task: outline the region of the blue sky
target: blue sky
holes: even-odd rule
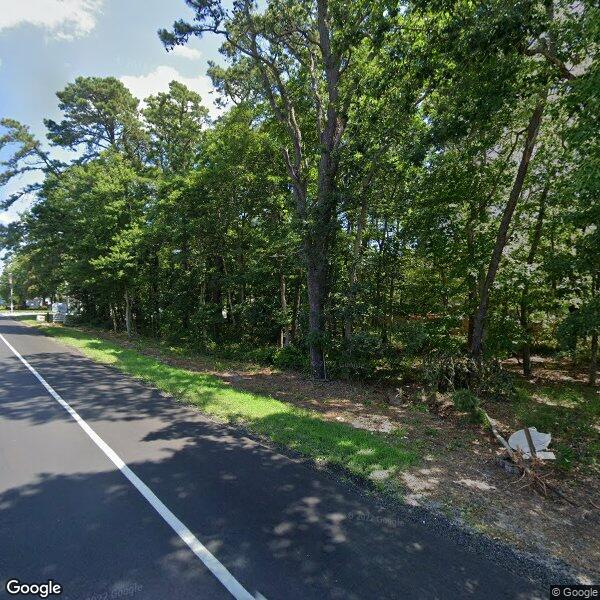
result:
[[[0,0],[0,117],[11,117],[29,125],[35,134],[45,138],[43,118],[59,118],[55,93],[78,76],[114,76],[122,80],[139,99],[166,89],[171,79],[177,79],[201,94],[206,105],[216,114],[212,104],[211,85],[206,73],[209,60],[219,61],[219,40],[214,37],[192,39],[186,47],[167,54],[156,33],[160,27],[169,27],[175,19],[191,17],[191,12],[183,0]],[[0,213],[0,222],[8,222],[28,206],[30,200],[24,199],[6,213]],[[16,182],[0,191],[0,198],[7,197],[17,186]]]

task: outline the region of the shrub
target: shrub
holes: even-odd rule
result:
[[[411,372],[407,365],[411,362],[409,358],[395,346],[383,342],[379,336],[363,333],[353,335],[349,340],[344,340],[328,348],[327,357],[327,373],[329,378],[384,382],[396,382]]]
[[[418,320],[407,320],[397,323],[392,333],[392,339],[394,343],[402,347],[403,353],[412,356],[421,356],[425,353],[436,349],[450,354],[459,353],[461,339],[450,333],[457,327],[454,318],[440,317]]]
[[[516,392],[516,388],[513,376],[504,369],[498,359],[488,360],[483,362],[479,377],[478,393],[487,399],[494,401],[508,401],[514,399]]]
[[[556,335],[561,347],[571,352],[576,351],[578,339],[583,338],[599,331],[600,331],[600,296],[577,308],[572,310],[568,316],[558,325]]]
[[[515,388],[512,376],[504,370],[498,360],[483,360],[480,366],[472,357],[465,355],[457,355],[442,353],[432,353],[425,358],[423,366],[423,374],[426,383],[431,389],[442,392],[452,392],[458,390],[469,390],[478,396],[487,399],[497,401],[506,401],[512,399],[515,393]]]
[[[452,400],[456,409],[462,412],[466,412],[472,422],[483,423],[486,421],[480,406],[480,400],[474,393],[467,389],[459,389],[452,394]]]
[[[471,357],[464,355],[455,355],[443,353],[430,353],[425,359],[423,365],[423,372],[425,381],[430,388],[442,392],[453,391],[459,389],[470,389],[479,377],[477,364]]]
[[[469,390],[465,389],[454,391],[452,395],[452,400],[455,407],[459,410],[463,412],[472,412],[479,407],[480,402],[478,397]]]
[[[397,325],[394,335],[394,341],[398,341],[402,345],[404,352],[410,355],[415,355],[426,349],[430,339],[429,333],[424,325],[420,322],[415,322],[407,321]]]
[[[273,356],[273,365],[279,368],[298,370],[303,371],[309,369],[309,360],[306,350],[295,345],[290,345],[286,347],[277,349]]]

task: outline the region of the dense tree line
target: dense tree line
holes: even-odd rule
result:
[[[490,357],[520,355],[525,373],[531,373],[531,349],[564,347],[588,353],[591,380],[595,379],[600,307],[598,102],[600,19],[596,3],[559,0],[411,1],[269,0],[265,5],[239,0],[228,10],[217,0],[187,0],[196,18],[158,32],[168,51],[193,36],[220,35],[226,67],[213,65],[209,73],[229,108],[213,122],[199,96],[179,83],[140,104],[116,78],[80,77],[57,94],[62,121],[47,120],[49,147],[33,137],[26,125],[4,118],[0,145],[6,158],[0,184],[33,169],[44,173],[43,181],[19,192],[35,194],[35,202],[19,221],[2,229],[2,244],[11,256],[0,290],[5,297],[7,271],[13,271],[18,296],[67,297],[80,306],[82,319],[183,343],[199,349],[254,353],[295,367],[309,361],[313,375],[394,376],[412,364],[412,357],[434,352],[467,353],[480,363]],[[68,163],[55,159],[54,147],[71,150],[74,158]],[[17,193],[3,201],[7,207],[19,197]]]

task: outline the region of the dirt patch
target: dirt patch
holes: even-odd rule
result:
[[[600,485],[597,472],[574,471],[564,475],[549,465],[545,474],[549,482],[572,500],[577,507],[555,498],[544,498],[530,488],[514,474],[502,467],[503,452],[493,438],[449,408],[449,402],[440,402],[442,416],[430,411],[424,395],[417,387],[394,389],[353,383],[315,381],[301,374],[205,357],[183,357],[165,348],[128,341],[121,337],[94,331],[94,334],[129,346],[169,364],[214,375],[236,389],[263,394],[318,412],[325,419],[339,421],[384,435],[399,435],[421,452],[423,459],[420,464],[396,475],[405,493],[405,502],[439,511],[488,536],[508,542],[520,549],[541,557],[553,557],[571,565],[583,583],[600,580],[600,546],[597,535],[600,528]],[[536,364],[536,379],[541,382],[546,374],[550,382],[564,376],[578,382],[586,376],[572,370],[567,366]],[[507,432],[517,427],[509,405],[496,405],[489,412]],[[378,473],[376,477],[385,478],[388,473]]]

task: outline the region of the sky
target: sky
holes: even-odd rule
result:
[[[192,13],[183,0],[0,0],[0,118],[11,117],[27,125],[41,139],[45,139],[44,118],[60,119],[55,93],[78,76],[116,76],[140,99],[167,89],[170,81],[176,79],[199,93],[214,116],[218,113],[212,102],[212,85],[206,74],[209,59],[220,63],[219,41],[216,37],[192,38],[187,45],[167,53],[157,36],[158,28],[169,28],[176,19],[191,17]],[[6,212],[0,212],[0,223],[10,222],[31,203],[31,199],[24,198]],[[23,179],[0,189],[1,201],[29,180]]]

